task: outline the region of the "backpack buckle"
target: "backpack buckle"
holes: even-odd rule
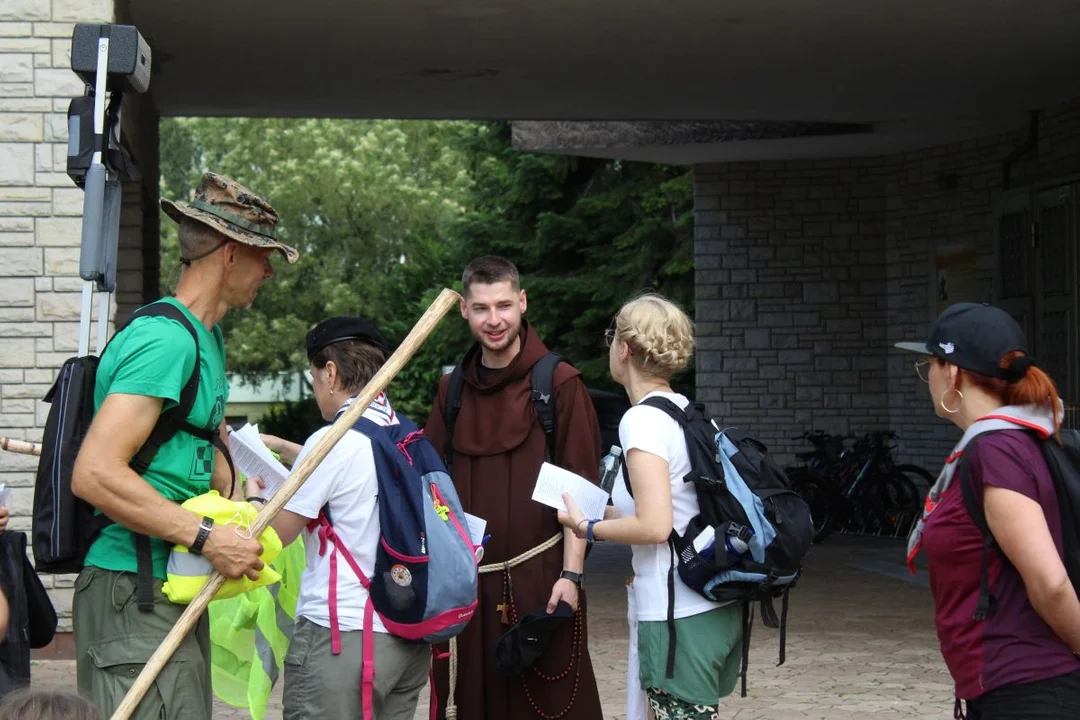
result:
[[[751,528],[734,523],[729,523],[726,533],[729,536],[737,538],[747,543],[753,537],[754,533]]]

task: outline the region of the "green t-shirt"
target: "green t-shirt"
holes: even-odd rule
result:
[[[164,410],[178,404],[181,391],[192,371],[195,358],[195,346],[190,334],[179,322],[163,317],[139,317],[109,343],[101,358],[97,372],[94,400],[96,413],[108,394],[119,393],[164,398]],[[163,496],[178,503],[209,491],[215,456],[213,444],[180,430],[159,449],[143,478]],[[188,419],[196,427],[215,428],[221,424],[228,395],[223,335],[218,325],[211,331],[182,304],[171,297],[160,301],[173,304],[185,314],[199,336],[200,356],[200,380],[194,405]],[[89,550],[84,563],[109,570],[136,572],[137,566],[133,534],[117,523],[103,529]],[[169,547],[162,541],[152,541],[155,577],[165,579]]]

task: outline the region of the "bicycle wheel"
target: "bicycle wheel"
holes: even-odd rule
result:
[[[867,477],[855,490],[850,498],[851,504],[851,510],[847,519],[846,530],[852,534],[861,535],[881,535],[886,522],[891,501],[886,483]]]
[[[923,495],[911,479],[897,467],[885,482],[889,499],[889,507],[886,514],[886,526],[893,537],[907,536],[922,513]]]
[[[833,505],[830,500],[830,495],[826,489],[825,480],[805,470],[788,473],[791,487],[807,504],[810,510],[814,533],[814,543],[822,542],[832,533],[834,518]]]
[[[894,466],[894,471],[905,475],[912,483],[918,492],[920,501],[920,508],[936,479],[932,474],[920,466],[912,464],[902,464]]]

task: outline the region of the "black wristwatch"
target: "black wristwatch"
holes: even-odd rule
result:
[[[566,579],[572,581],[580,588],[582,585],[584,578],[584,574],[566,570],[560,572],[560,579]]]
[[[189,548],[190,552],[197,555],[201,555],[202,550],[214,524],[213,518],[204,515],[201,522],[199,530],[196,539]]]

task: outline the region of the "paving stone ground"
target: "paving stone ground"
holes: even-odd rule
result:
[[[720,720],[836,720],[872,717],[876,720],[907,718],[951,718],[951,683],[940,655],[932,621],[932,606],[923,571],[911,578],[904,567],[902,542],[891,540],[839,536],[815,547],[807,559],[805,574],[791,599],[786,664],[777,669],[778,632],[754,625],[748,698],[733,696],[722,701]],[[630,574],[628,549],[610,545],[597,545],[587,568],[590,599],[590,646],[607,720],[624,720],[627,646],[625,578]],[[33,680],[36,685],[74,688],[74,661],[36,661]],[[217,703],[214,717],[231,720],[249,717],[247,712]],[[281,718],[280,693],[275,694],[268,717]],[[423,692],[416,720],[427,719],[427,692]]]

